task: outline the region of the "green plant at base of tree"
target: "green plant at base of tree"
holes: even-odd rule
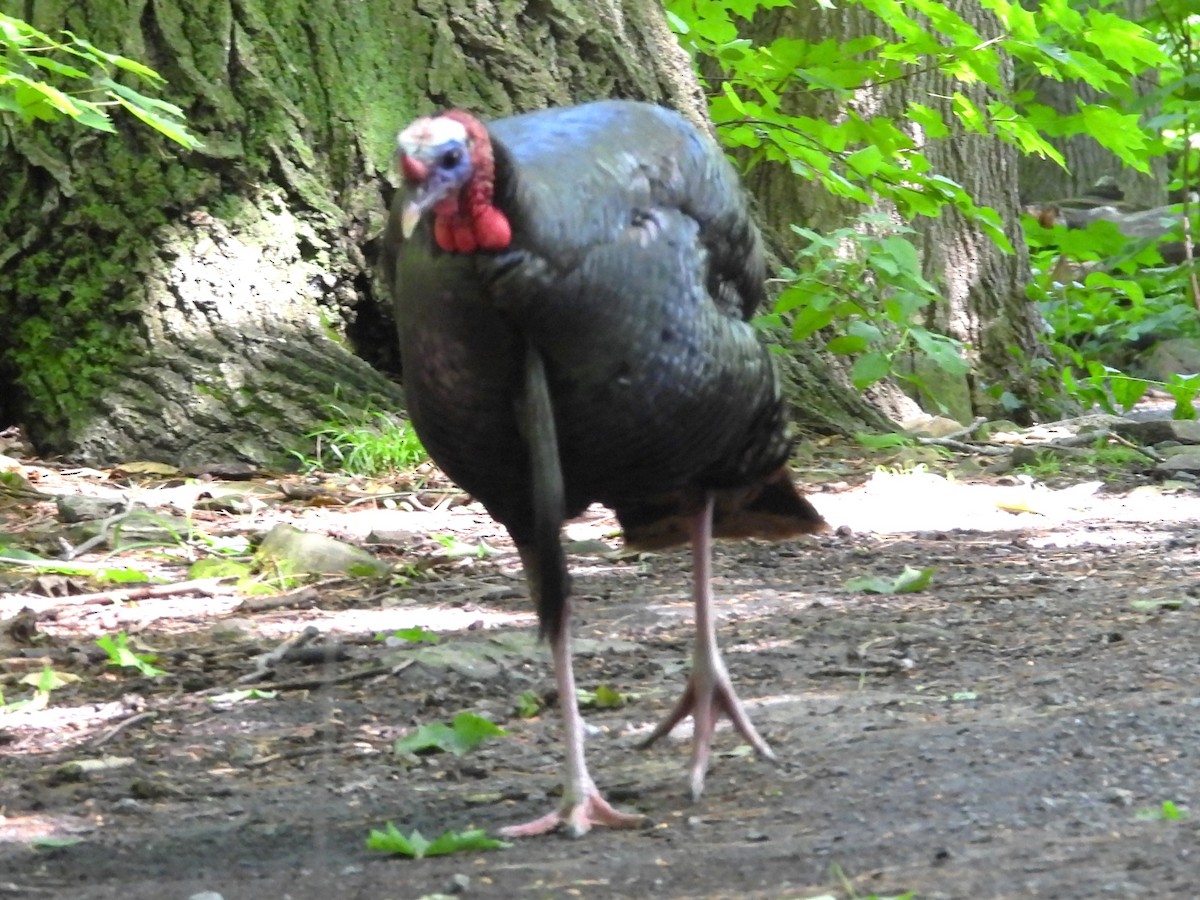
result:
[[[410,472],[428,460],[428,456],[410,423],[384,411],[367,408],[360,411],[348,410],[330,402],[327,407],[330,417],[326,422],[306,435],[314,444],[311,457],[306,452],[293,451],[306,470],[340,470],[350,474],[373,476],[399,472]]]

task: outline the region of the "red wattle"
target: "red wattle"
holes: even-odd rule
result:
[[[435,218],[434,223],[434,237],[438,247],[447,252],[454,252],[456,249],[454,232],[448,219],[440,216]]]
[[[455,222],[454,229],[455,249],[461,253],[468,254],[474,252],[477,248],[477,243],[473,232],[470,223],[465,221]]]
[[[473,217],[457,212],[451,215],[435,215],[433,225],[435,242],[439,248],[447,252],[468,254],[480,250],[500,250],[510,246],[513,231],[507,218],[499,209],[489,206],[481,208]]]
[[[487,250],[499,250],[508,247],[512,239],[512,233],[510,223],[502,212],[493,206],[489,206],[477,211],[474,223],[474,234],[480,247]]]

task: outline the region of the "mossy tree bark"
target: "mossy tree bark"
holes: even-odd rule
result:
[[[689,66],[657,6],[634,0],[468,3],[461,0],[118,0],[43,0],[26,4],[23,17],[49,33],[64,28],[156,68],[170,83],[165,97],[183,107],[204,148],[186,153],[137,123],[124,121],[116,138],[70,126],[30,126],[0,119],[7,188],[0,207],[0,425],[21,421],[40,450],[94,463],[141,458],[188,464],[238,459],[278,465],[335,404],[344,409],[402,409],[402,394],[380,371],[397,371],[393,328],[372,276],[373,239],[381,231],[387,192],[386,175],[396,130],[412,116],[452,104],[494,115],[605,96],[638,97],[671,104],[702,122],[704,103]]]

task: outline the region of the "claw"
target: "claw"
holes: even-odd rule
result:
[[[647,817],[640,815],[622,813],[613,808],[593,786],[582,799],[567,802],[559,809],[526,823],[502,828],[499,834],[508,838],[536,836],[551,832],[561,826],[572,837],[580,837],[589,832],[593,826],[604,826],[614,828],[640,828],[647,824]]]

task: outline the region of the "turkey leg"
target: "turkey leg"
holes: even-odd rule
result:
[[[584,723],[578,707],[570,642],[569,605],[564,611],[559,629],[550,639],[566,747],[563,781],[563,798],[559,809],[527,823],[503,828],[500,833],[506,837],[534,836],[549,832],[562,825],[573,838],[583,836],[596,824],[620,829],[639,827],[645,823],[645,816],[622,813],[613,808],[599,792],[587,769],[584,746]]]
[[[693,666],[686,688],[673,710],[641,744],[644,749],[669,732],[689,714],[694,718],[693,746],[689,772],[692,799],[697,801],[702,794],[710,757],[711,743],[719,715],[723,713],[759,756],[771,761],[777,760],[774,753],[756,730],[737,696],[719,650],[716,637],[711,586],[712,529],[713,499],[710,493],[702,510],[692,516],[690,524],[693,561],[693,596],[695,607],[695,644]]]

